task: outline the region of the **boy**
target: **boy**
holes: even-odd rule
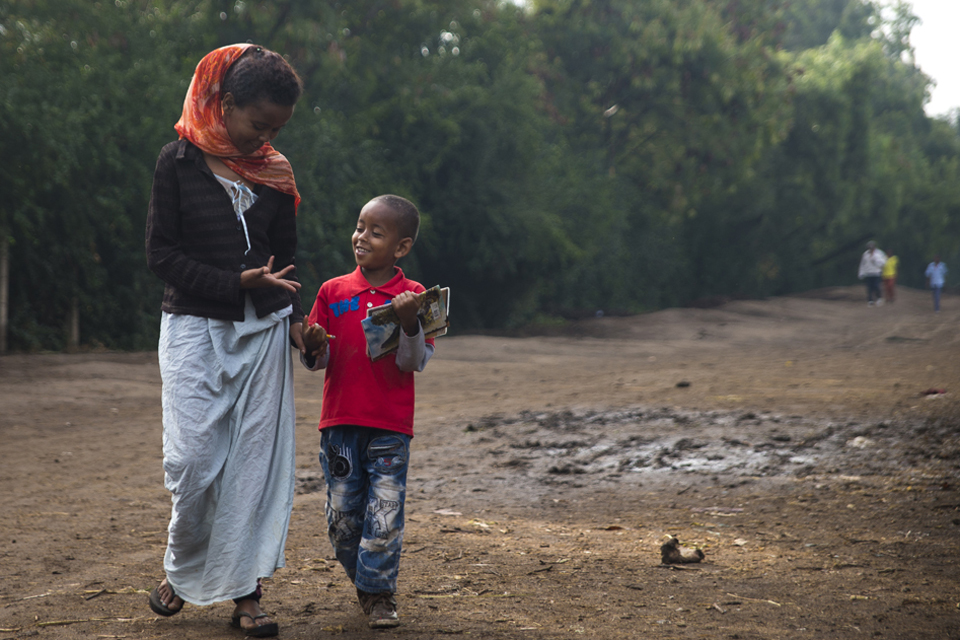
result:
[[[372,629],[399,626],[395,593],[404,526],[404,500],[410,440],[413,436],[414,398],[414,371],[422,371],[434,351],[433,340],[425,340],[418,316],[420,305],[416,294],[425,290],[422,285],[406,278],[395,262],[410,252],[419,231],[419,213],[412,203],[396,195],[379,195],[362,208],[352,240],[356,271],[323,283],[305,324],[304,341],[308,353],[301,360],[310,370],[326,369],[322,401],[320,458],[326,481],[328,534],[337,558],[356,587],[358,599]],[[368,308],[391,303],[402,325],[398,352],[374,362],[366,355],[366,342],[361,324]]]

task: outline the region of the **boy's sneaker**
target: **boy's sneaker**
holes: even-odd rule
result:
[[[399,626],[400,622],[397,610],[397,602],[394,594],[389,592],[379,593],[369,593],[357,589],[357,596],[362,609],[368,616],[368,626],[374,629],[393,628]]]

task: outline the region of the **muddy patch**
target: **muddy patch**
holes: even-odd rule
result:
[[[679,474],[701,475],[717,478],[803,476],[822,474],[905,476],[908,481],[951,483],[958,476],[960,439],[952,429],[925,422],[822,422],[799,416],[718,411],[700,412],[662,408],[596,412],[521,413],[513,417],[490,416],[463,427],[477,436],[475,443],[497,459],[493,466],[547,481],[560,476],[598,475],[611,480],[633,477],[651,481]]]
[[[577,486],[598,480],[623,484],[655,484],[683,479],[735,485],[763,478],[802,478],[819,475],[849,482],[872,476],[883,476],[885,484],[894,481],[930,489],[951,488],[960,477],[960,436],[951,428],[926,421],[829,422],[800,416],[769,413],[679,410],[670,408],[639,408],[596,412],[522,412],[514,416],[491,415],[458,426],[473,438],[464,455],[474,461],[472,470],[457,478],[466,491],[473,477],[512,483]],[[298,494],[324,490],[323,478],[318,470],[298,470]],[[449,478],[413,478],[428,490],[447,484]]]

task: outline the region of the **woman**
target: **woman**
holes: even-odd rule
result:
[[[185,99],[182,117],[175,127],[181,138],[163,147],[157,163],[147,220],[146,243],[148,265],[165,282],[159,351],[162,380],[164,473],[173,504],[164,564],[165,577],[148,599],[154,612],[168,617],[179,612],[185,602],[201,605],[232,599],[237,604],[230,622],[256,638],[277,635],[279,627],[260,610],[260,580],[284,565],[283,555],[293,498],[295,420],[289,340],[303,351],[301,307],[294,265],[298,195],[290,163],[269,144],[290,118],[303,87],[294,70],[278,54],[253,45],[239,44],[216,49],[200,61]]]

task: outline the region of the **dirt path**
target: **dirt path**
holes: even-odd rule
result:
[[[593,319],[544,335],[524,337],[452,336],[438,340],[438,354],[418,380],[418,414],[399,600],[404,626],[387,634],[419,639],[450,635],[490,638],[960,638],[960,335],[960,298],[946,297],[941,314],[933,315],[926,292],[902,290],[896,304],[868,308],[860,288],[838,288],[795,297],[732,303],[713,309],[674,309],[638,317]],[[160,387],[155,353],[9,356],[0,359],[0,505],[6,517],[0,529],[0,638],[238,638],[226,624],[231,606],[189,607],[172,619],[158,619],[146,607],[146,593],[160,578],[169,503],[160,468]],[[348,583],[333,559],[324,532],[322,483],[316,457],[321,376],[298,370],[298,487],[285,568],[269,581],[263,606],[280,622],[283,638],[369,637]],[[661,567],[659,547],[668,533],[706,552],[703,564]],[[943,388],[947,394],[924,396],[922,391]]]

